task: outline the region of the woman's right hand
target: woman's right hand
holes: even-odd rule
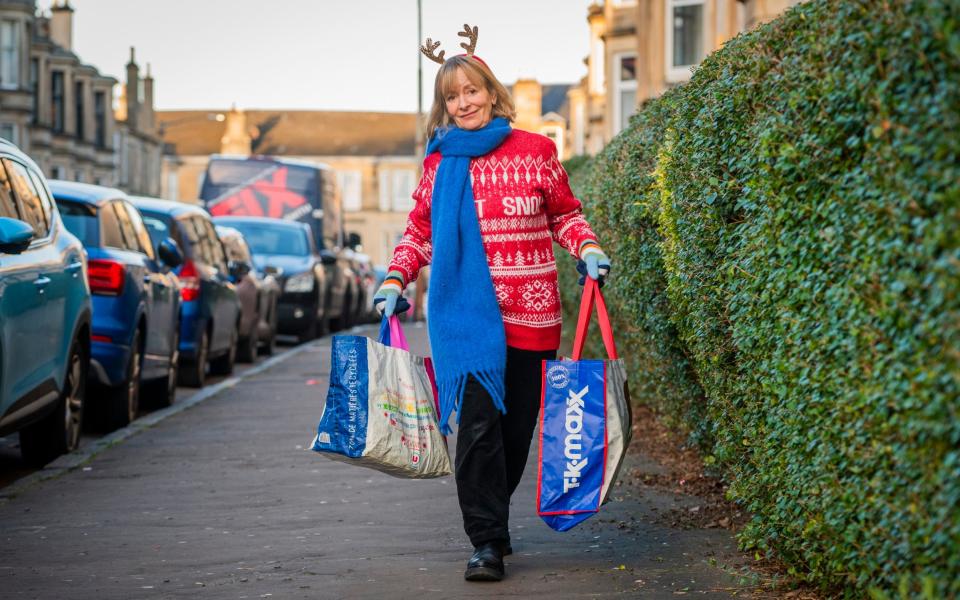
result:
[[[404,287],[403,275],[398,271],[390,271],[385,278],[384,281],[374,297],[374,306],[383,317],[389,317],[397,312],[402,313],[407,311],[410,307],[409,302],[401,296],[402,291]]]

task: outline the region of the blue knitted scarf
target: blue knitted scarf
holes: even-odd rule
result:
[[[504,413],[506,350],[505,331],[482,241],[469,172],[471,158],[485,155],[498,147],[512,129],[504,118],[496,118],[479,130],[468,130],[452,127],[436,131],[427,147],[427,154],[439,151],[442,157],[436,174],[432,197],[431,219],[433,254],[429,290],[430,304],[428,325],[439,396],[441,430],[446,434],[452,432],[447,420],[455,409],[459,413],[468,376],[473,375],[489,393],[496,407]]]

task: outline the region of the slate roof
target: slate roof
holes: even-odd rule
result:
[[[416,117],[414,113],[286,110],[246,110],[247,125],[258,132],[253,141],[253,153],[283,156],[411,156],[415,154],[415,137]],[[174,152],[179,155],[208,155],[220,152],[226,123],[216,121],[213,116],[228,111],[206,110],[186,111],[156,111],[157,126],[167,123],[163,136],[165,143],[173,145]]]

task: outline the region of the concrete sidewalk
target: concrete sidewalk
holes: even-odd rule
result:
[[[308,598],[615,597],[672,598],[678,595],[729,598],[736,588],[735,579],[713,565],[740,561],[731,534],[724,530],[676,530],[647,520],[659,505],[673,506],[676,500],[623,485],[601,513],[567,534],[554,533],[535,514],[535,447],[524,480],[513,500],[511,527],[515,554],[507,559],[507,578],[499,584],[466,583],[461,576],[471,549],[463,534],[453,478],[425,481],[402,480],[324,458],[308,450],[320,413],[329,370],[330,341],[328,337],[285,361],[102,452],[83,467],[27,489],[0,507],[0,598]],[[425,329],[411,325],[406,329],[414,350],[426,351]],[[643,458],[634,456],[623,472],[628,473]]]

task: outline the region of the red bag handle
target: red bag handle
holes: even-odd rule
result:
[[[605,302],[597,282],[589,277],[586,277],[574,340],[573,350],[571,358],[576,361],[581,359],[584,346],[594,305],[596,304],[598,320],[601,334],[607,354],[609,359],[617,359],[618,355]]]

